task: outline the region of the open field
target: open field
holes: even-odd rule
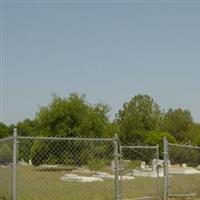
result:
[[[47,171],[37,170],[33,167],[27,166],[19,166],[17,172],[17,192],[18,200],[80,200],[114,200],[114,180],[106,180],[103,182],[84,183],[66,182],[61,182],[59,178],[68,172],[64,171]],[[158,180],[154,178],[148,178],[136,177],[135,180],[127,180],[122,182],[122,195],[124,199],[141,197],[148,196],[156,196],[158,189],[157,184],[156,184]],[[170,189],[172,194],[176,194],[197,193],[200,197],[200,175],[192,175],[182,176],[174,176],[170,178],[171,187]],[[162,187],[163,179],[160,177],[159,182],[161,197],[162,195]],[[10,174],[10,170],[4,168],[4,173]],[[8,179],[6,183],[10,183]],[[9,180],[10,178],[10,176],[7,176]]]

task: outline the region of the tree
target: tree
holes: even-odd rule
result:
[[[5,137],[7,137],[9,134],[9,129],[6,125],[1,122],[0,123],[0,138]]]
[[[184,110],[180,108],[178,109],[172,110],[174,109],[169,109],[167,113],[166,113],[164,117],[163,128],[165,130],[172,134],[178,141],[184,141],[188,139],[186,135],[187,133],[190,129],[192,124],[193,124],[193,120],[191,114],[189,110]]]
[[[172,143],[176,143],[176,140],[170,133],[161,131],[151,131],[148,135],[145,141],[145,144],[152,145],[159,145],[161,148],[163,145],[163,138],[166,137],[166,138],[168,141],[168,142]]]
[[[187,139],[188,140],[193,144],[197,144],[200,145],[200,141],[199,139],[198,141],[198,136],[200,140],[200,125],[199,123],[192,123],[192,124],[189,129],[185,134],[185,136]]]
[[[195,137],[194,142],[195,140],[195,145],[196,143],[199,147],[200,145],[200,133],[199,135]]]
[[[129,142],[134,143],[138,140],[139,140],[144,143],[145,138],[146,138],[149,131],[158,129],[161,121],[162,115],[159,107],[150,96],[146,95],[138,95],[134,97],[129,101],[130,102],[124,104],[122,109],[119,112],[116,120],[119,126],[119,135],[121,140],[126,143]]]
[[[24,121],[20,122],[17,123],[16,127],[18,131],[18,135],[23,136],[33,136],[34,134],[35,125],[34,121],[29,119],[25,119]]]
[[[172,143],[176,143],[176,140],[170,133],[162,131],[153,131],[149,132],[149,133],[144,143],[147,145],[153,145],[151,146],[159,145],[159,152],[161,156],[163,152],[163,138],[166,137],[166,138],[168,141],[168,142]]]
[[[196,123],[193,123],[191,129],[190,127],[190,131],[187,133],[187,136],[192,143],[192,144],[196,144],[196,145],[200,146],[200,124]]]
[[[13,157],[12,149],[12,145],[8,143],[4,143],[0,145],[0,164],[5,164],[12,163],[12,155]]]
[[[109,108],[107,105],[101,104],[92,105],[86,102],[84,96],[80,96],[76,94],[72,94],[67,98],[62,98],[54,95],[52,102],[48,105],[40,108],[39,112],[37,113],[35,121],[36,127],[40,136],[67,137],[109,137],[114,129],[111,128],[111,124],[108,117]],[[78,165],[82,165],[87,162],[85,154],[86,149],[90,147],[94,150],[96,147],[90,143],[81,143],[73,142],[68,145],[70,146],[63,145],[63,141],[51,142],[39,141],[35,141],[32,146],[30,156],[34,165],[39,165],[44,163],[51,164],[67,164],[71,163]],[[89,152],[91,153],[87,155],[88,159],[92,157],[92,151]],[[78,158],[77,161],[79,163],[75,163],[74,158]],[[58,152],[54,149],[56,148],[60,152],[58,157]],[[76,153],[76,155],[72,154]]]
[[[61,98],[55,95],[54,94],[53,101],[47,106],[41,107],[36,117],[36,127],[38,131],[39,135],[48,136],[74,137],[99,137],[106,136],[106,131],[110,124],[110,122],[108,117],[109,107],[103,104],[92,105],[87,103],[84,96],[80,96],[76,94],[72,94],[67,98]]]
[[[26,119],[24,121],[18,122],[16,126],[17,130],[19,136],[34,136],[35,134],[35,124],[34,120]],[[19,151],[19,159],[28,162],[30,158],[31,148],[33,144],[33,140],[26,140],[22,139],[20,140]]]
[[[40,141],[36,140],[34,143],[34,144],[31,149],[31,153],[30,155],[33,165],[40,165],[45,163],[48,158],[48,152],[49,150],[48,145],[46,141]]]

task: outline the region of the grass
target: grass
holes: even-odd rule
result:
[[[41,171],[36,170],[32,167],[21,167],[18,170],[18,194],[19,200],[51,200],[49,199],[56,200],[109,200],[114,199],[114,183],[112,180],[103,182],[86,183],[66,182],[61,182],[59,178],[68,172],[64,171]]]
[[[6,199],[11,200],[12,196],[12,167],[10,166],[6,167],[0,167],[0,199],[2,198],[3,200]]]
[[[200,175],[172,175],[174,176],[170,177],[170,190],[171,194],[193,194],[191,193],[196,194],[200,197]]]
[[[67,172],[57,171],[37,171],[32,168],[28,167],[24,167],[17,171],[20,178],[18,180],[18,194],[19,200],[36,200],[40,199],[45,200],[53,199],[58,200],[114,200],[114,180],[107,180],[103,182],[84,183],[66,182],[61,182],[59,178]],[[146,178],[138,178],[135,180],[123,181],[123,185],[122,185],[124,196],[129,197],[127,198],[134,197],[139,197],[140,195],[155,196],[156,194],[156,179]]]
[[[114,200],[114,180],[107,180],[103,182],[84,183],[66,182],[61,182],[59,178],[68,172],[64,171],[49,171],[37,170],[33,167],[27,166],[19,166],[17,172],[17,192],[18,200]],[[136,177],[136,180],[123,181],[122,188],[122,194],[124,199],[141,197],[148,196],[156,196],[158,188],[157,187],[157,179],[152,178],[148,178]],[[171,192],[175,194],[188,193],[197,193],[200,197],[200,175],[188,175],[186,176],[173,176],[170,178],[171,188],[170,187]],[[10,200],[9,194],[9,185],[11,180],[11,176],[7,176],[10,174],[10,169],[4,169],[3,173],[7,175],[4,181],[8,184],[7,187],[7,193],[4,193],[4,196],[8,196],[6,200]],[[163,179],[161,178],[159,179],[160,185],[160,192],[162,193],[162,188]],[[2,168],[0,171],[2,172]]]

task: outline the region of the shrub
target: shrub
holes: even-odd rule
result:
[[[36,141],[33,145],[31,149],[31,156],[32,164],[36,166],[43,164],[47,161],[48,157],[48,145],[44,142],[46,141]]]

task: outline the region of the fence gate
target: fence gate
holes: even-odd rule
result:
[[[200,197],[200,147],[184,145],[176,144],[170,144],[169,142],[168,147],[168,160],[169,158],[168,165],[168,172],[169,172],[168,180],[169,186],[168,184],[169,197],[184,197],[191,196]]]
[[[161,186],[160,184],[162,180],[160,179],[159,160],[159,146],[121,146],[120,150],[121,152],[121,161],[120,159],[121,173],[120,179],[121,185],[121,196],[123,200],[134,199],[146,199],[144,198],[152,199],[156,199],[160,198],[160,192]]]

